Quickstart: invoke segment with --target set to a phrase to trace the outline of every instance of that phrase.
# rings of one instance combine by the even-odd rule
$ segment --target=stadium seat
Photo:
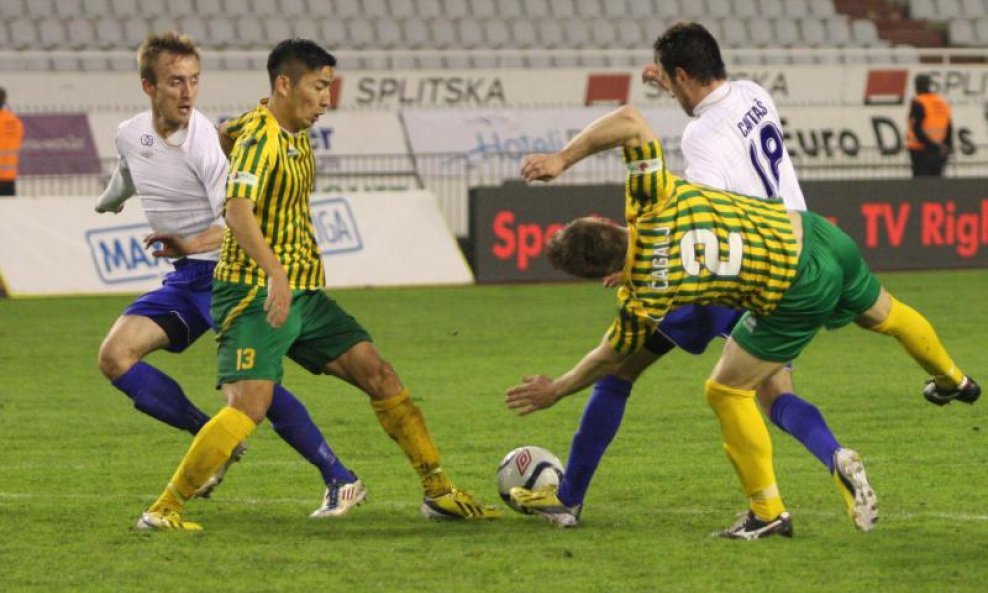
[[[517,18],[523,15],[523,11],[521,5],[520,0],[495,0],[496,13],[500,19],[504,19]]]
[[[749,36],[745,21],[738,19],[730,19],[722,22],[722,36],[724,45],[734,48],[743,47],[749,44]]]
[[[551,16],[547,0],[525,0],[522,4],[524,15],[530,18],[542,19],[546,19]]]
[[[988,17],[981,17],[974,22],[974,29],[977,41],[981,44],[988,44]],[[12,36],[13,34],[13,27],[12,29]]]
[[[26,0],[26,15],[36,18],[54,16],[55,14],[54,4],[53,0]]]
[[[2,14],[5,21],[9,22],[15,18],[28,15],[25,7],[24,0],[0,0],[0,14]]]
[[[362,17],[349,19],[346,25],[350,42],[348,49],[371,49],[375,47],[375,34],[373,26],[370,20]]]
[[[803,45],[796,19],[787,16],[784,16],[774,19],[774,35],[777,42],[783,46],[791,47]]]
[[[236,34],[234,42],[237,47],[247,49],[266,48],[266,43],[262,26],[262,21],[251,15],[244,15],[232,19]]]
[[[493,0],[469,0],[469,12],[474,18],[483,19],[491,19],[498,18],[499,16]]]
[[[723,18],[732,16],[735,14],[730,0],[707,0],[707,16],[718,18]]]
[[[470,8],[466,0],[443,0],[444,8],[444,17],[454,20],[467,17],[470,13]]]
[[[253,14],[256,16],[264,18],[280,14],[280,8],[277,3],[277,0],[253,0],[247,10],[241,10],[237,9],[232,11],[228,10],[227,14],[231,17]]]
[[[170,16],[176,19],[187,16],[191,16],[196,14],[196,7],[193,0],[165,0],[165,12]]]
[[[369,18],[374,20],[388,15],[389,9],[385,1],[386,0],[364,0],[361,4],[362,8],[362,16]]]
[[[122,18],[130,17],[139,15],[140,11],[138,8],[137,0],[110,0],[110,10],[113,15]]]
[[[328,16],[318,19],[320,26],[319,28],[320,32],[319,40],[323,43],[330,47],[334,47],[350,49],[349,44],[348,30],[344,21],[333,16]]]
[[[441,18],[428,19],[428,24],[431,42],[428,47],[439,49],[455,48],[457,41],[454,25],[449,19]]]
[[[583,49],[591,46],[591,32],[587,19],[570,18],[563,21],[564,47],[571,49]]]
[[[68,47],[74,50],[87,50],[96,49],[100,46],[97,42],[95,27],[93,21],[87,18],[77,18],[69,20],[66,28]]]
[[[320,20],[308,17],[295,17],[291,22],[292,32],[294,36],[306,39],[319,40],[324,43],[330,51],[335,51],[339,46],[338,40],[330,39],[323,40],[320,31]]]
[[[703,1],[687,0],[683,2],[680,2],[677,16],[679,20],[696,20],[706,15],[706,6]],[[665,2],[660,0],[659,5],[660,10],[656,11],[658,16],[665,17],[671,16],[668,9],[662,6]],[[670,3],[669,9],[676,4]]]
[[[410,18],[403,21],[400,26],[405,45],[410,49],[420,49],[426,46],[430,40],[430,35],[427,24],[422,19],[416,18]]]
[[[814,16],[823,18],[832,16],[836,14],[836,9],[833,0],[812,0],[809,4],[811,14]]]
[[[573,0],[550,0],[550,11],[555,18],[570,18],[576,16],[576,9],[573,3]]]
[[[793,18],[801,18],[812,15],[811,14],[808,3],[808,0],[783,0],[783,10],[786,15]]]
[[[216,15],[206,19],[206,27],[211,46],[222,48],[226,48],[236,45],[236,31],[233,21],[228,17],[224,15]]]
[[[177,25],[175,19],[169,16],[159,14],[151,19],[150,18],[149,25],[150,29],[149,33],[155,33],[159,34],[177,30]]]
[[[253,10],[250,0],[226,0],[225,4],[219,12],[210,14],[209,16],[214,16],[218,14],[224,14],[228,16],[237,16],[247,14],[251,14]],[[218,4],[220,0],[216,0]]]
[[[937,20],[942,21],[948,21],[955,18],[959,18],[962,14],[961,5],[959,0],[934,0]]]
[[[816,47],[826,45],[827,41],[827,36],[826,29],[821,19],[811,16],[800,19],[799,24],[804,46]]]
[[[565,42],[562,26],[557,20],[548,20],[541,22],[537,30],[539,37],[537,46],[548,49],[561,48],[568,49]]]
[[[747,25],[750,42],[757,47],[764,47],[773,43],[775,38],[771,20],[763,17],[755,17],[748,20]]]
[[[121,22],[123,29],[125,46],[131,48],[137,48],[144,40],[150,32],[149,23],[143,18],[133,16],[122,19]]]
[[[439,0],[416,0],[416,15],[420,18],[428,20],[442,15],[442,8]]]
[[[983,0],[961,0],[961,12],[963,16],[969,19],[974,19],[979,18],[985,15],[988,8]]]
[[[360,0],[334,0],[334,7],[329,16],[334,16],[343,19],[358,18],[363,16]]]
[[[782,0],[758,0],[759,15],[763,17],[772,18],[783,16],[785,13],[784,5]]]
[[[412,0],[390,0],[390,16],[394,18],[401,19],[409,18],[415,16],[415,7],[412,2]]]
[[[602,16],[603,12],[601,6],[600,0],[576,0],[575,8],[577,16],[594,18],[597,17]]]
[[[490,19],[483,22],[484,37],[488,45],[493,49],[501,49],[511,46],[511,34],[507,25],[503,20],[497,19]]]
[[[643,29],[641,23],[633,19],[622,19],[617,22],[617,43],[619,48],[634,49],[640,48],[646,43],[651,44],[652,40],[659,34],[650,32],[643,36]]]
[[[950,45],[957,46],[969,46],[977,44],[974,23],[968,19],[952,19],[948,25],[948,36]]]
[[[202,17],[190,15],[186,15],[177,19],[177,30],[192,37],[199,44],[206,46],[213,46],[213,41],[207,33],[206,21]]]
[[[118,19],[107,16],[96,21],[95,31],[97,47],[106,50],[120,49],[127,47],[123,25]]]
[[[759,14],[759,9],[755,0],[735,0],[729,3],[731,7],[731,13],[721,18],[748,18],[756,16]]]
[[[611,48],[619,46],[617,30],[613,22],[603,19],[593,19],[591,33],[592,46],[599,48]]]
[[[64,19],[70,19],[84,16],[84,8],[81,0],[77,0],[73,1],[69,1],[55,2],[53,5],[53,14]],[[65,26],[69,26],[67,22]]]
[[[627,5],[621,0],[609,0],[603,2],[603,12],[604,16],[615,19],[627,19],[630,13]]]
[[[224,13],[229,14],[228,10],[220,0],[195,0],[196,14],[201,17],[206,16],[212,16]]]
[[[52,16],[43,18],[38,21],[38,48],[46,50],[51,50],[61,48],[66,45],[67,39],[65,29],[60,19]]]
[[[521,49],[527,49],[537,46],[538,42],[538,37],[533,23],[530,19],[522,18],[512,20],[510,27],[514,47]]]
[[[868,47],[884,46],[884,42],[879,37],[876,25],[873,21],[866,19],[857,19],[852,22],[851,27],[854,39],[857,45]]]
[[[457,46],[464,49],[470,49],[483,48],[485,44],[482,24],[477,19],[469,18],[462,18],[455,23],[456,35],[458,40]]]
[[[283,40],[293,37],[292,24],[286,17],[270,17],[263,20],[262,27],[267,46],[272,47]]]
[[[383,49],[392,49],[401,47],[402,45],[400,26],[394,19],[382,18],[373,21],[374,30],[376,35],[377,43],[376,47]]]
[[[668,27],[676,21],[654,16],[634,21],[638,24],[640,41],[633,45],[626,43],[622,45],[626,49],[640,49],[649,48],[648,54],[651,55],[651,48],[659,36],[663,34]]]
[[[824,24],[826,36],[826,40],[828,44],[840,47],[846,47],[850,45],[854,45],[854,40],[852,34],[851,27],[846,15],[836,15],[833,17],[825,19]]]
[[[937,20],[937,12],[933,0],[909,0],[909,14],[911,18],[923,20]]]

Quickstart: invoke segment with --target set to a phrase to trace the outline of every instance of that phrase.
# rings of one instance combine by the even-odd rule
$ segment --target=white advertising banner
[[[440,153],[453,153],[463,155],[470,169],[483,172],[486,166],[494,173],[504,171],[502,153],[516,154],[519,160],[523,154],[533,152],[550,152],[559,150],[577,133],[598,118],[614,109],[613,105],[591,107],[508,109],[407,109],[402,114],[412,151],[417,154]],[[643,109],[643,114],[664,143],[677,145],[688,118],[679,107]],[[448,165],[449,174],[462,174],[462,159],[452,159]],[[572,171],[577,173],[593,164],[584,162],[575,166]]]
[[[144,292],[159,287],[162,276],[172,270],[168,262],[151,257],[143,247],[143,237],[150,232],[138,203],[131,201],[120,215],[96,214],[91,201],[75,197],[16,198],[0,202],[0,276],[11,296],[55,295]],[[326,267],[329,287],[383,286],[473,283],[473,276],[442,216],[433,194],[423,191],[385,193],[317,194],[312,197],[313,220]]]

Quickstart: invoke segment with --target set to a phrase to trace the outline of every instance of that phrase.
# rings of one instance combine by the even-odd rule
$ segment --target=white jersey
[[[119,166],[123,173],[129,174],[150,226],[154,231],[175,233],[185,239],[198,235],[211,226],[224,226],[223,209],[225,198],[225,186],[229,165],[220,145],[217,131],[210,120],[197,110],[194,110],[187,129],[178,131],[166,140],[154,130],[151,111],[143,112],[120,124],[116,138],[116,145],[120,158]],[[195,259],[219,260],[218,250],[196,254]]]
[[[682,136],[682,149],[686,164],[686,178],[692,182],[747,195],[782,198],[788,210],[806,211],[806,204],[789,154],[785,147],[779,114],[771,97],[760,85],[750,81],[731,81],[719,86],[694,108],[695,117],[687,126]]]

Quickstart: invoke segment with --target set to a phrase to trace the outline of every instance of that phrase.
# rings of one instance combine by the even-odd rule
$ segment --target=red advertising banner
[[[877,271],[961,268],[988,268],[988,179],[900,179],[879,181],[814,181],[801,183],[810,208],[835,222],[856,241],[869,265]],[[516,182],[497,187],[474,188],[470,195],[470,260],[478,283],[522,281],[545,281],[573,279],[549,267],[542,251],[549,236],[572,218],[589,215],[599,215],[619,220],[623,217],[623,186],[528,185]]]
[[[100,164],[88,118],[85,113],[65,113],[61,114],[26,114],[20,116],[24,125],[24,138],[20,155],[19,174],[23,176],[61,174],[88,174],[101,172]]]

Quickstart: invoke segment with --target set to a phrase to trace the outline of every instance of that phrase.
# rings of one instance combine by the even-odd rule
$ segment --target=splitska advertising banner
[[[898,270],[988,267],[988,179],[902,179],[875,181],[811,181],[801,183],[810,208],[834,221],[856,241],[866,260],[876,270]],[[623,186],[617,184],[593,186],[533,185],[516,182],[497,187],[473,189],[470,196],[470,259],[478,283],[525,281],[573,280],[549,266],[544,256],[544,247],[549,237],[568,221],[581,216],[598,215],[621,221],[623,217]]]

